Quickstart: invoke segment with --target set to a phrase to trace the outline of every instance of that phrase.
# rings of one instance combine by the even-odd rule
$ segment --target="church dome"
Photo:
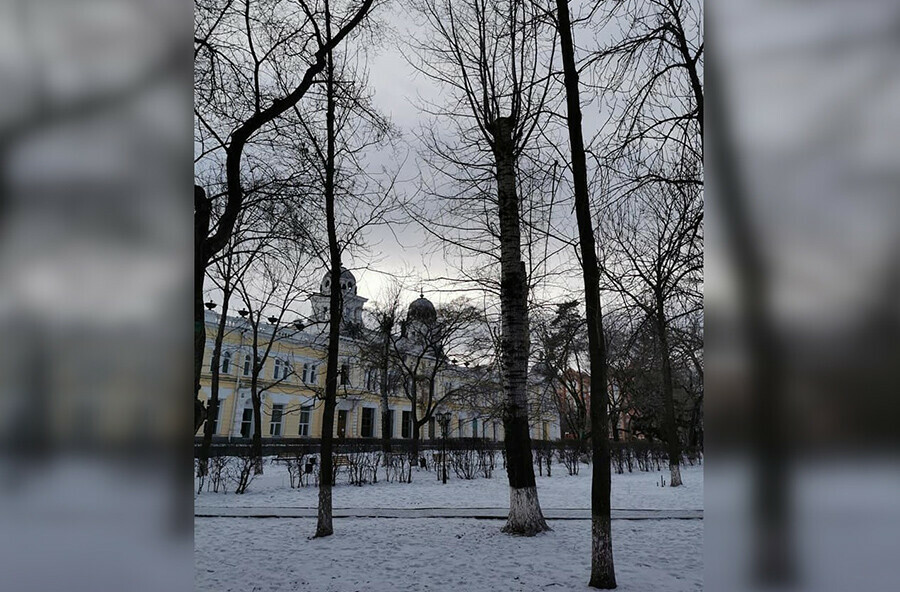
[[[434,305],[420,293],[420,297],[412,302],[408,308],[407,317],[407,321],[418,320],[426,323],[430,323],[436,320],[436,311]]]
[[[349,270],[343,267],[342,266],[340,280],[342,293],[347,294],[357,294],[357,283],[354,274]],[[330,294],[331,288],[331,275],[329,270],[325,275],[321,283],[320,292],[324,295]]]

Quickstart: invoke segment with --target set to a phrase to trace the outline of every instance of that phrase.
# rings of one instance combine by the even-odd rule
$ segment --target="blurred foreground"
[[[900,570],[894,558],[900,550],[900,459],[898,455],[900,352],[900,223],[898,130],[900,7],[894,1],[830,2],[817,4],[729,0],[707,7],[708,152],[706,307],[707,389],[706,586],[712,590],[783,588],[801,590],[895,590]]]

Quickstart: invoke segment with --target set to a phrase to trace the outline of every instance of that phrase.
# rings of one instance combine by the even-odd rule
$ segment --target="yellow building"
[[[327,325],[330,282],[326,275],[318,293],[311,297],[314,321],[309,328],[298,324],[278,327],[262,322],[258,329],[258,344],[273,343],[258,378],[258,390],[262,392],[262,434],[264,438],[321,438],[327,342]],[[362,361],[363,339],[351,335],[362,335],[362,310],[366,299],[357,295],[356,278],[346,269],[341,276],[345,318],[357,331],[342,331],[339,362],[340,374],[334,436],[350,438],[381,438],[381,400],[377,370]],[[253,428],[250,380],[252,376],[252,325],[247,319],[239,316],[226,318],[219,375],[219,410],[214,418],[215,435],[221,437],[251,437]],[[443,404],[438,410],[451,413],[448,437],[481,437],[502,441],[503,429],[501,420],[457,402]],[[411,438],[411,403],[400,388],[389,396],[392,438]],[[212,379],[210,364],[220,315],[207,311],[206,320],[207,335],[200,398],[205,401],[209,399]],[[558,417],[533,418],[532,439],[554,440],[560,437]],[[423,322],[435,312],[432,303],[421,296],[408,307],[406,323]],[[469,369],[451,364],[438,378],[439,389],[448,389],[465,380]],[[420,438],[427,440],[441,437],[440,427],[433,419],[420,428]],[[265,345],[257,347],[263,353]]]

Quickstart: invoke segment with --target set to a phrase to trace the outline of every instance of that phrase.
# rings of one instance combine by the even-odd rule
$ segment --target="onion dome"
[[[436,311],[434,306],[430,300],[426,299],[421,292],[420,297],[412,302],[408,308],[407,317],[407,321],[417,320],[426,323],[433,323],[436,319]]]

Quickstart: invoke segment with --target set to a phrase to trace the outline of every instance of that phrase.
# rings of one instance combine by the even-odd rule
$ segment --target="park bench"
[[[333,458],[334,467],[345,467],[350,465],[350,458],[346,455],[335,455]]]

